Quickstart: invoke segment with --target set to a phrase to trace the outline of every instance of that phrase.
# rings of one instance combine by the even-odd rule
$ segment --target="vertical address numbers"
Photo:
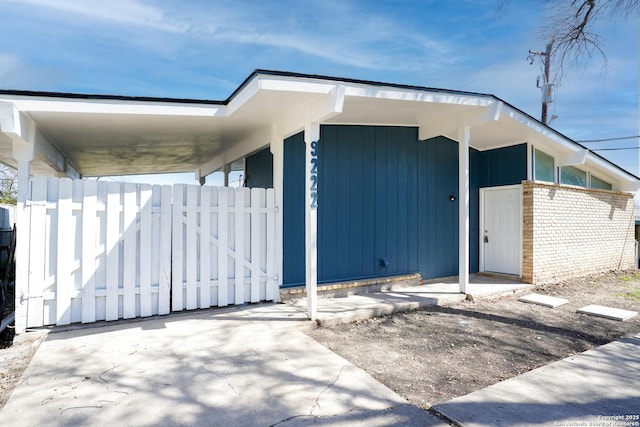
[[[317,150],[318,142],[313,140],[310,144],[311,152],[311,156],[310,163],[311,161],[310,183],[311,209],[316,209],[318,206],[318,187],[317,164],[318,160],[317,155]]]

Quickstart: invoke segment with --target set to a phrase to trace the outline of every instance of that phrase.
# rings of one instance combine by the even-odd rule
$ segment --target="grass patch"
[[[636,280],[640,280],[640,271],[635,271],[631,274],[624,274],[620,276],[620,280],[625,283],[627,283]]]
[[[618,294],[618,296],[621,296],[628,300],[636,301],[640,301],[640,287],[634,287],[633,289],[625,293]]]

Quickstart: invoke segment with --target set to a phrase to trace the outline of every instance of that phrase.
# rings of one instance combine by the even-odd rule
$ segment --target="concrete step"
[[[334,298],[340,298],[352,295],[359,295],[371,293],[375,293],[416,286],[420,285],[422,279],[420,274],[412,274],[361,280],[333,283],[317,286],[318,296]],[[298,287],[284,288],[280,290],[281,301],[284,302],[294,301],[306,297],[306,290],[305,286],[296,286]]]
[[[569,301],[565,299],[534,293],[520,297],[518,300],[525,303],[529,303],[543,306],[551,308],[556,308],[563,305],[568,303]]]
[[[618,321],[623,321],[628,320],[638,315],[638,312],[634,311],[620,309],[597,305],[588,305],[577,310],[577,314],[578,313],[599,317],[605,318]]]

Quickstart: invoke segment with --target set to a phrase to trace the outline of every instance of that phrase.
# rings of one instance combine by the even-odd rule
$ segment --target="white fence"
[[[17,277],[16,287],[27,300],[27,327],[140,317],[167,313],[171,310],[193,309],[274,299],[277,291],[274,262],[274,190],[255,189],[251,190],[177,185],[173,187],[35,177],[32,181],[31,197],[27,204],[28,230],[18,232],[18,238],[28,241],[28,277]]]

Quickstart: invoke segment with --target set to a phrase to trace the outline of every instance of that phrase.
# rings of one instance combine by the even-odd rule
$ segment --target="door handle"
[[[488,237],[486,234],[484,237],[484,243],[488,243],[489,241]]]

